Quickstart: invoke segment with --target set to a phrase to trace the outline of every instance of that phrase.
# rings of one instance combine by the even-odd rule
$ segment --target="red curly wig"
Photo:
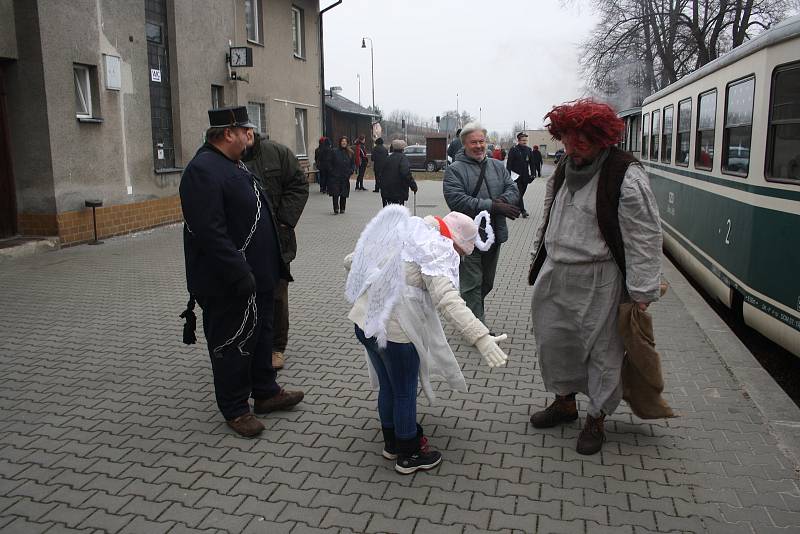
[[[600,147],[605,148],[615,145],[620,141],[624,128],[624,123],[609,105],[589,99],[580,99],[553,108],[544,118],[550,121],[545,126],[554,139],[561,140],[563,136],[571,132],[578,132],[584,135],[591,144]]]

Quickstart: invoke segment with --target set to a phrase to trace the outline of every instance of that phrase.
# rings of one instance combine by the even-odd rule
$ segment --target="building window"
[[[717,94],[715,89],[699,95],[698,101],[698,110],[695,157],[695,167],[699,169],[708,170],[712,170],[713,166],[715,135],[716,103]]]
[[[247,106],[248,116],[251,122],[256,125],[255,131],[263,136],[266,136],[266,115],[265,104],[257,102],[248,102]]]
[[[800,62],[776,68],[772,76],[771,101],[768,135],[767,173],[771,179],[800,181],[800,100],[798,96],[800,92]]]
[[[657,110],[652,112],[651,117],[651,121],[652,125],[650,143],[650,159],[654,161],[658,161],[659,138],[660,130],[660,119],[661,111]]]
[[[755,79],[752,77],[728,84],[726,92],[726,105],[723,138],[722,168],[724,172],[743,176],[747,176],[749,170]]]
[[[294,55],[299,58],[305,58],[304,27],[304,14],[303,10],[295,6],[292,6],[292,26],[293,48]]]
[[[670,105],[665,107],[663,111],[662,137],[661,150],[661,161],[667,163],[671,163],[672,154],[673,132],[673,120],[674,106]]]
[[[306,137],[307,127],[307,112],[305,109],[297,108],[295,110],[296,152],[296,156],[307,156],[307,141]]]
[[[684,166],[688,166],[689,162],[690,147],[691,127],[692,102],[690,98],[679,102],[678,119],[676,157],[676,165]]]
[[[92,88],[90,67],[83,65],[74,64],[73,68],[75,94],[76,116],[79,118],[90,118],[93,116],[92,109]]]
[[[650,129],[649,124],[650,114],[642,114],[642,127],[641,138],[642,140],[641,149],[642,147],[641,154],[642,159],[647,159],[649,154],[648,149],[648,140],[650,133]]]
[[[261,0],[245,0],[245,20],[247,36],[248,40],[259,44],[263,42],[261,16]]]
[[[212,109],[216,109],[224,107],[224,87],[217,85],[211,85],[211,105]]]

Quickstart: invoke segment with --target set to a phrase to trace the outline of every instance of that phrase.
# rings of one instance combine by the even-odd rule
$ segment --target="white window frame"
[[[296,58],[305,58],[305,46],[304,39],[305,35],[304,28],[304,14],[303,9],[293,5],[291,9],[292,15],[293,52]]]
[[[215,108],[224,107],[224,86],[213,84],[211,86],[211,91],[212,109]]]
[[[92,109],[91,72],[89,66],[77,64],[73,64],[73,70],[74,86],[76,101],[76,117],[81,118],[92,118]]]
[[[263,43],[263,39],[261,21],[261,0],[245,0],[245,23],[247,36],[247,40],[254,43],[261,44]],[[255,35],[251,35],[250,29],[248,26],[248,18],[251,22],[252,32]]]
[[[266,107],[264,103],[253,101],[249,101],[247,104],[248,117],[252,123],[256,125],[255,131],[263,136],[266,136]]]
[[[303,108],[295,108],[294,118],[295,122],[296,144],[296,149],[295,154],[299,157],[307,157],[308,149],[307,128],[308,122],[307,110]],[[302,141],[302,146],[300,146],[300,141]]]

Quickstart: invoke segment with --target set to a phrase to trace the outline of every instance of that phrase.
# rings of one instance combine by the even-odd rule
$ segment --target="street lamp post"
[[[369,37],[362,37],[362,43],[361,48],[366,48],[366,40],[370,41],[371,68],[372,95],[372,108],[373,114],[375,111],[375,104],[374,81],[374,61],[373,44],[373,40]]]

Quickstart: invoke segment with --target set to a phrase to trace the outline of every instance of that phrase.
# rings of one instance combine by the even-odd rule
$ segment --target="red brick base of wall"
[[[177,196],[98,208],[96,209],[97,231],[99,239],[123,234],[181,221],[182,217],[180,198]],[[81,210],[54,214],[42,214],[22,213],[18,214],[18,230],[22,235],[41,236],[59,236],[61,246],[68,246],[90,241],[93,237],[92,208],[86,208]]]

